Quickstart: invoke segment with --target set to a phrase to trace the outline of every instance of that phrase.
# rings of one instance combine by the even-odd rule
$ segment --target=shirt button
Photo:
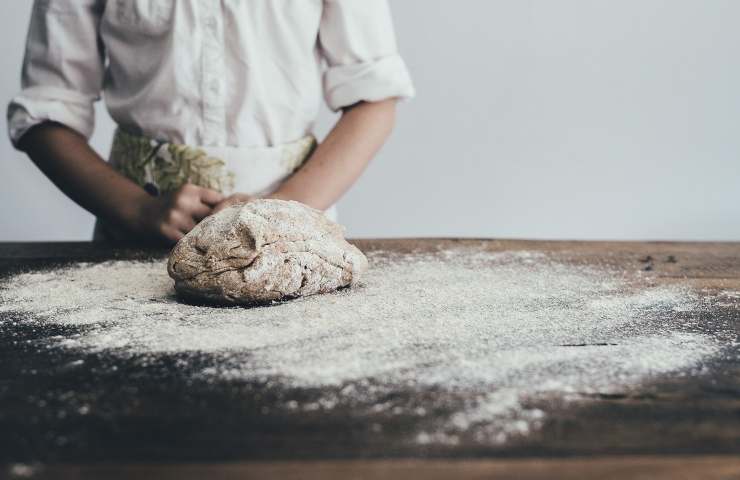
[[[214,17],[208,17],[206,20],[206,24],[208,28],[213,29],[215,29],[217,25],[216,20]]]

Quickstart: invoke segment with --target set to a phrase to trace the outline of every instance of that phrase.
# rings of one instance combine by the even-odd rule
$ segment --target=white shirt
[[[322,93],[331,109],[338,110],[362,100],[369,101],[413,96],[414,90],[408,71],[398,53],[387,0],[35,0],[22,71],[22,91],[8,106],[9,135],[14,145],[29,128],[44,121],[60,122],[89,138],[95,125],[93,104],[102,95],[113,119],[126,131],[176,143],[209,146],[270,146],[297,140],[312,131]]]

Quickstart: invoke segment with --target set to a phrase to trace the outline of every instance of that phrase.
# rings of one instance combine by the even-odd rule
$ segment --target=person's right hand
[[[214,207],[224,200],[224,196],[217,191],[190,184],[186,184],[177,190],[171,193],[156,197],[147,195],[143,197],[135,209],[134,217],[128,226],[136,234],[146,239],[164,241],[170,244],[177,242],[199,222],[204,218],[212,213]]]

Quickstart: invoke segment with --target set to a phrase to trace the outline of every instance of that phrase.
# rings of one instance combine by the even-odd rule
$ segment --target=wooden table
[[[56,367],[65,364],[65,352],[39,349],[33,341],[65,332],[23,326],[23,322],[3,322],[0,316],[0,466],[0,478],[261,478],[268,475],[283,478],[492,478],[732,478],[740,478],[740,353],[713,364],[705,376],[669,377],[635,392],[598,396],[584,403],[549,412],[544,428],[523,440],[488,448],[463,445],[442,450],[396,445],[391,434],[381,442],[364,434],[366,425],[347,411],[287,424],[284,418],[257,416],[261,402],[270,402],[270,398],[249,399],[249,388],[188,389],[181,377],[168,375],[166,358],[156,376],[122,363],[115,373],[97,373],[94,363],[110,361],[101,354],[86,361],[90,368],[65,371]],[[684,282],[703,292],[740,291],[740,243],[662,243],[506,241],[485,240],[485,248],[492,251],[513,250],[543,251],[561,260],[578,264],[610,264],[626,270],[648,270],[658,283]],[[133,248],[118,248],[82,243],[0,243],[0,278],[21,270],[61,265],[74,261],[100,261],[108,259],[142,259],[165,256],[165,251]],[[388,240],[356,240],[362,250],[382,249],[393,252],[430,251],[473,243],[480,246],[481,240],[426,239]],[[100,414],[74,418],[57,418],[53,404],[39,407],[38,398],[62,398],[65,391],[87,396]],[[740,307],[735,304],[715,307],[708,315],[714,320],[722,319],[740,334]]]

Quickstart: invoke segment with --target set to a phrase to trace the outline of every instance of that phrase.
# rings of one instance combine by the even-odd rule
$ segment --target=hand
[[[214,214],[230,206],[241,203],[245,203],[253,200],[257,198],[257,197],[241,193],[235,193],[224,199],[216,205],[211,213]]]
[[[171,244],[177,242],[199,222],[214,211],[214,207],[224,201],[223,195],[216,191],[190,184],[186,184],[174,192],[157,197],[147,195],[142,198],[134,210],[133,218],[129,221],[127,227],[135,233],[147,239],[155,238]]]

